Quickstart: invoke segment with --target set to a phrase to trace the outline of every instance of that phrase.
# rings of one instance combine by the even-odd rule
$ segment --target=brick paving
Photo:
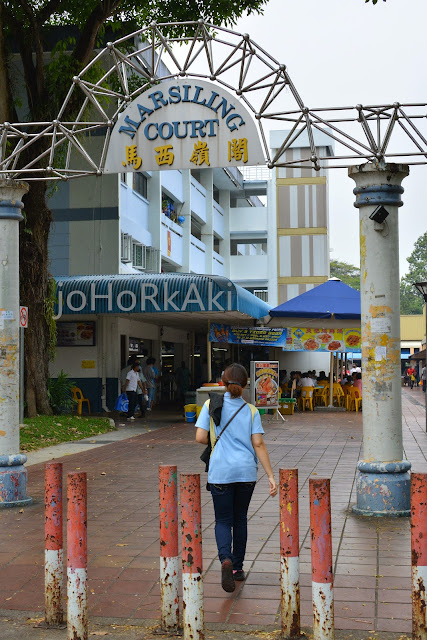
[[[331,478],[334,564],[335,627],[344,630],[409,633],[411,629],[410,556],[409,519],[367,519],[354,516],[348,507],[355,502],[355,467],[361,455],[362,414],[316,411],[290,416],[285,424],[265,417],[266,440],[274,469],[295,467],[299,469],[302,625],[308,627],[312,625],[308,488],[308,478],[314,475]],[[64,471],[86,470],[88,474],[89,614],[92,619],[105,618],[138,622],[158,619],[160,602],[158,578],[159,557],[157,468],[159,464],[178,464],[178,472],[202,472],[202,484],[206,478],[199,457],[202,447],[194,442],[194,425],[174,424],[125,440],[63,457]],[[224,593],[219,584],[219,562],[216,557],[213,511],[209,492],[202,490],[205,620],[211,626],[222,624],[226,630],[250,624],[258,628],[279,628],[280,618],[278,499],[267,498],[267,479],[261,472],[250,508],[249,537],[245,568],[248,574],[246,582],[238,584],[234,594]],[[0,511],[0,612],[29,611],[42,616],[44,604],[43,581],[43,482],[44,464],[29,465],[28,491],[35,503],[20,512],[13,510]],[[411,391],[405,388],[403,392],[403,419],[405,453],[416,471],[427,473],[424,395],[420,389]]]

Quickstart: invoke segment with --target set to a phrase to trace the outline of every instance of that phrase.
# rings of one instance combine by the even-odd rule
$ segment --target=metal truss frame
[[[345,168],[363,163],[401,162],[411,164],[427,164],[427,103],[405,103],[309,108],[301,98],[286,68],[245,34],[199,20],[186,23],[155,23],[108,44],[94,56],[93,60],[75,77],[56,119],[50,122],[0,123],[0,177],[34,180],[65,180],[91,175],[102,175],[112,130],[119,116],[129,103],[145,91],[164,80],[176,78],[200,78],[215,82],[234,93],[252,112],[260,135],[268,167],[289,167],[319,170],[334,168]],[[271,128],[285,125],[290,131],[275,155],[271,156],[267,138],[267,120]],[[311,152],[306,159],[288,160],[286,152],[303,132],[308,138]],[[320,131],[339,146],[339,155],[329,153],[329,144],[322,147],[324,154],[320,155],[314,141],[314,131]],[[186,30],[184,35],[173,37],[165,36],[175,27]],[[94,135],[100,143],[94,144]],[[201,73],[200,68],[209,70]]]

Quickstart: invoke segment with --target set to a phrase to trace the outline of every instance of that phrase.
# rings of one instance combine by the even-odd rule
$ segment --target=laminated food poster
[[[358,352],[361,348],[361,332],[360,328],[342,329],[323,329],[322,328],[296,328],[288,329],[287,342],[283,350],[288,351],[334,352]]]
[[[277,408],[279,404],[279,361],[251,361],[251,381],[250,385],[251,391],[251,401],[256,407],[263,408]]]

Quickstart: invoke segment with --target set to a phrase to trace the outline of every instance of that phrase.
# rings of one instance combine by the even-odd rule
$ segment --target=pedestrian
[[[414,383],[416,381],[415,372],[415,368],[411,365],[409,366],[407,370],[407,375],[409,378],[409,384],[411,389],[413,389]]]
[[[122,392],[124,392],[126,383],[126,379],[127,375],[136,359],[135,356],[130,356],[128,359],[127,364],[121,369],[120,376],[120,387]]]
[[[242,365],[234,363],[227,367],[223,373],[222,380],[227,390],[224,394],[220,420],[218,426],[210,416],[210,409],[213,402],[204,404],[196,424],[196,441],[207,445],[211,429],[213,429],[216,440],[221,432],[221,438],[212,443],[213,449],[210,460],[208,475],[208,486],[212,496],[215,515],[215,535],[221,567],[221,586],[227,593],[235,590],[235,581],[244,581],[246,576],[243,569],[247,540],[247,513],[257,478],[257,465],[259,459],[268,478],[270,496],[277,495],[277,487],[266,446],[263,439],[263,430],[259,413],[253,405],[248,405],[242,398],[242,393],[247,384],[248,378],[246,370]]]
[[[422,375],[421,373],[422,379],[422,388],[423,392],[426,392],[427,373],[427,371],[426,364],[425,364],[422,369]]]
[[[175,373],[175,377],[180,401],[184,404],[185,402],[185,394],[189,391],[190,387],[191,377],[191,373],[183,360],[180,367],[178,367]]]
[[[152,409],[155,401],[156,389],[156,385],[158,377],[158,371],[154,366],[156,361],[154,357],[151,357],[147,359],[146,365],[143,369],[143,374],[145,378],[147,389],[148,397],[147,410],[149,413]]]
[[[142,390],[145,400],[148,400],[146,382],[142,382],[140,376],[140,365],[139,361],[135,361],[132,366],[131,370],[127,373],[124,391],[128,398],[129,402],[128,411],[126,415],[127,420],[135,420],[134,414],[137,402],[137,390],[138,386]]]

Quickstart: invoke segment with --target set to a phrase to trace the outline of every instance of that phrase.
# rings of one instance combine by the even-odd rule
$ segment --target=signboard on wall
[[[241,327],[229,326],[215,323],[211,323],[210,327],[209,336],[210,342],[256,345],[262,346],[281,347],[286,345],[287,332],[287,328],[251,327]]]
[[[279,404],[279,361],[252,361],[250,369],[250,383],[251,403],[260,408],[278,408]]]
[[[336,352],[359,352],[361,349],[361,328],[329,329],[309,328],[303,327],[301,328],[290,328],[287,335],[286,344],[283,348],[284,351]]]
[[[125,171],[141,171],[206,168],[265,164],[265,159],[255,121],[243,102],[220,86],[194,78],[168,80],[158,84],[137,97],[120,116],[112,131],[104,173],[119,173]]]
[[[87,321],[83,322],[56,322],[57,332],[57,347],[95,346],[95,331],[96,323],[93,321]]]

